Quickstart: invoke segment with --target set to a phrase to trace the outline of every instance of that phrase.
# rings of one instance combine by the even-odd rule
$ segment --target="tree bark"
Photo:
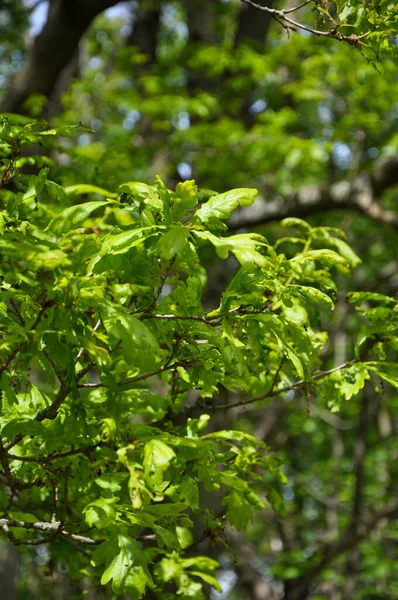
[[[40,93],[49,98],[53,92],[60,74],[74,56],[81,38],[95,17],[106,9],[118,3],[119,0],[56,0],[50,3],[48,18],[43,30],[34,40],[25,64],[15,77],[1,108],[2,112],[11,112],[18,113],[23,112],[23,105],[26,99],[33,93]]]
[[[383,209],[378,202],[383,193],[388,189],[398,184],[398,154],[381,160],[376,165],[369,178],[367,175],[359,176],[355,181],[341,181],[329,185],[311,186],[304,186],[286,197],[276,196],[270,199],[264,200],[258,199],[253,206],[237,210],[228,223],[231,230],[256,226],[290,217],[306,218],[316,212],[340,209],[350,209],[368,216],[380,224],[389,226],[398,230],[398,217],[397,212]]]

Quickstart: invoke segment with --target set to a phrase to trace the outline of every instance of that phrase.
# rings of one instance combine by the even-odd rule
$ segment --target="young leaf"
[[[73,185],[65,187],[65,193],[68,195],[76,194],[74,195],[92,194],[96,194],[102,196],[106,196],[107,198],[116,199],[118,195],[117,193],[110,192],[104,189],[94,185],[86,184],[76,184],[78,185]]]
[[[195,214],[204,223],[210,222],[212,218],[223,219],[229,218],[234,210],[239,206],[250,206],[254,201],[254,199],[257,194],[257,190],[248,188],[237,188],[224,193],[213,196],[196,211]]]
[[[89,216],[93,212],[97,209],[108,204],[108,201],[94,201],[70,207],[64,210],[50,221],[45,230],[58,235],[66,233],[80,226]]]

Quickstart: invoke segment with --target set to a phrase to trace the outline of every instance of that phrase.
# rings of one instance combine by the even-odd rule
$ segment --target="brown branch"
[[[63,525],[61,521],[44,522],[40,521],[32,523],[13,519],[3,518],[0,521],[0,527],[7,535],[14,545],[36,545],[46,543],[58,537],[65,538],[65,540],[71,540],[82,544],[94,546],[101,544],[104,540],[98,540],[87,537],[77,533],[72,533],[63,529]],[[17,540],[9,528],[13,527],[53,534],[51,536],[43,539],[35,540]],[[151,541],[156,539],[156,534],[136,535],[136,539],[140,541]]]
[[[25,346],[31,342],[30,338],[21,342],[11,353],[0,368],[0,376],[7,370],[13,360]],[[44,299],[42,303],[36,319],[31,327],[29,331],[29,335],[34,332],[36,328],[40,323],[43,317],[46,310],[52,305],[52,301],[47,301]]]
[[[289,9],[285,9],[283,10],[284,14],[288,14],[296,11],[308,5],[313,2],[316,2],[316,0],[307,0],[296,6]]]
[[[369,388],[365,386],[360,406],[360,410],[354,447],[353,473],[355,477],[354,494],[352,506],[351,527],[353,531],[360,533],[362,525],[361,520],[364,506],[365,466],[367,447],[368,430],[370,423],[370,403]],[[359,550],[357,546],[354,546],[349,553],[347,563],[345,567],[346,571],[344,581],[343,591],[346,598],[352,597],[355,589],[359,558]]]
[[[214,410],[230,409],[237,407],[247,406],[256,402],[275,397],[287,392],[297,390],[297,389],[310,384],[311,382],[304,380],[300,380],[288,386],[275,390],[272,385],[272,387],[267,393],[250,399],[240,401],[230,404],[217,405],[209,404],[209,402],[204,403],[201,401],[193,406],[201,405],[201,407],[210,406]],[[318,373],[312,376],[311,381],[315,381],[321,379],[334,372],[342,370],[357,362],[357,358],[346,362],[333,368]],[[192,406],[188,408],[191,410]]]
[[[160,283],[149,306],[145,309],[144,314],[151,312],[155,306],[161,294],[166,281],[169,276],[174,263],[176,259],[175,255],[169,262],[168,266],[160,276]]]
[[[12,306],[17,317],[19,321],[22,326],[25,326],[25,322],[19,309],[13,299],[11,299],[10,302],[11,306]]]
[[[388,189],[398,184],[398,155],[379,160],[370,175],[363,175],[352,181],[342,181],[329,185],[313,186],[308,185],[300,188],[282,199],[279,197],[265,201],[258,200],[252,207],[238,209],[229,221],[229,226],[231,230],[261,225],[288,217],[306,218],[316,212],[346,209],[353,210],[367,216],[378,223],[391,227],[398,230],[398,213],[386,210],[379,206],[378,202],[383,193]]]
[[[174,363],[167,363],[158,369],[148,373],[129,378],[118,383],[119,386],[123,386],[135,383],[149,378],[167,371],[175,369],[180,366],[184,367],[188,366],[192,364],[192,360],[184,360]],[[99,382],[97,383],[91,383],[79,384],[77,388],[90,389],[95,389],[107,386],[103,383]]]
[[[342,34],[334,28],[327,31],[319,30],[296,21],[286,15],[296,11],[310,3],[313,0],[309,0],[295,7],[285,10],[274,9],[267,6],[261,5],[256,3],[251,0],[242,0],[240,1],[262,12],[265,12],[269,14],[281,24],[295,30],[300,29],[313,34],[313,35],[332,38],[338,41],[346,42],[351,45],[360,46],[360,40],[368,35],[368,33],[357,36],[359,35],[352,34],[348,36]]]
[[[61,384],[61,385],[55,398],[51,404],[36,415],[34,420],[41,422],[46,419],[55,419],[58,413],[60,407],[67,397],[72,388],[69,384],[66,375],[60,372],[53,360],[49,360],[49,361]],[[17,435],[9,442],[4,445],[5,450],[8,451],[22,440],[27,435],[22,433]],[[91,363],[80,370],[76,376],[76,382],[83,378],[86,373],[94,366]],[[47,359],[49,359],[49,355],[45,352]]]
[[[45,533],[51,533],[66,537],[77,542],[90,545],[96,545],[101,544],[103,540],[96,540],[77,534],[71,533],[61,528],[60,530],[61,523],[60,521],[48,522],[36,522],[32,523],[11,519],[2,518],[0,521],[0,528],[2,528],[12,540],[14,544],[21,544],[34,545],[40,543],[45,543],[49,541],[49,539],[41,540],[16,540],[8,528],[13,527],[38,531]]]
[[[207,325],[214,326],[219,325],[222,319],[232,315],[243,316],[262,314],[269,311],[272,307],[272,303],[265,305],[264,308],[252,310],[246,310],[246,306],[240,305],[224,313],[212,316],[211,313],[202,316],[194,315],[161,314],[144,313],[138,318],[141,320],[151,319],[168,320],[194,321],[203,323]]]
[[[11,472],[7,455],[6,450],[4,447],[3,442],[0,434],[0,462],[3,468],[5,480],[9,486],[14,493],[16,487],[16,483]]]

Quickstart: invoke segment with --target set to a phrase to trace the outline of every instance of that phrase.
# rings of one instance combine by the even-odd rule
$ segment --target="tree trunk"
[[[60,74],[65,68],[76,52],[79,43],[83,35],[94,18],[106,9],[116,4],[119,0],[68,0],[57,0],[50,3],[48,18],[43,30],[34,40],[25,64],[15,77],[1,108],[2,111],[18,113],[23,112],[23,105],[26,99],[33,93],[42,94],[48,98],[53,92]]]

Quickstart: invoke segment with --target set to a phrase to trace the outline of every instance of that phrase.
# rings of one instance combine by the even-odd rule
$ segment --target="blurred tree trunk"
[[[14,600],[16,597],[16,592],[17,574],[20,562],[20,554],[17,548],[13,545],[9,543],[5,543],[2,549],[5,558],[2,561],[2,567],[0,571],[0,596],[1,600]]]
[[[54,0],[50,5],[47,21],[41,33],[34,39],[26,61],[22,68],[15,77],[1,108],[2,111],[19,113],[23,111],[23,104],[30,95],[34,93],[42,94],[48,98],[54,91],[58,78],[76,53],[78,45],[83,35],[95,17],[106,9],[116,4],[119,0]]]

